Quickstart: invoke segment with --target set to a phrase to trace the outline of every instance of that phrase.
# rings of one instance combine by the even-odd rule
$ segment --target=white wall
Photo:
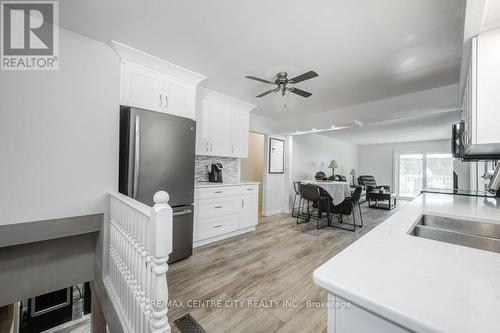
[[[103,212],[106,192],[117,189],[119,104],[120,71],[118,58],[109,46],[74,33],[60,29],[60,62],[59,71],[4,71],[0,73],[0,224],[82,215]]]
[[[264,169],[265,167],[263,186],[263,196],[262,215],[267,216],[287,212],[288,208],[288,194],[287,196],[288,188],[287,181],[290,166],[288,160],[290,156],[289,152],[290,138],[278,135],[265,135],[265,145],[264,156],[265,162]],[[280,139],[285,141],[284,147],[285,171],[283,174],[269,174],[269,141],[271,137],[273,138]]]
[[[292,156],[293,169],[292,176],[294,180],[309,179],[313,179],[317,171],[324,171],[327,176],[331,176],[332,170],[328,168],[329,163],[332,159],[337,161],[339,168],[335,170],[335,174],[345,175],[350,180],[349,173],[352,168],[357,169],[358,165],[358,146],[318,134],[306,134],[293,137],[293,158]]]
[[[337,161],[339,168],[335,170],[335,174],[345,175],[348,181],[351,179],[349,173],[352,168],[357,169],[358,165],[358,146],[318,134],[305,134],[303,135],[293,136],[293,145],[291,149],[292,153],[291,163],[292,165],[289,179],[288,180],[289,184],[288,193],[290,206],[293,202],[294,191],[292,181],[314,179],[316,172],[323,171],[327,176],[331,176],[332,169],[328,169],[329,162],[333,159]]]
[[[436,140],[432,141],[425,141],[413,142],[395,143],[371,145],[364,145],[359,147],[359,166],[358,175],[373,175],[379,185],[391,185],[394,189],[394,155],[398,152],[407,152],[450,153],[451,149],[450,144],[450,140]],[[459,178],[461,188],[468,188],[468,173],[468,168],[456,168],[454,169],[459,172]],[[460,172],[467,173],[467,175],[460,174]]]

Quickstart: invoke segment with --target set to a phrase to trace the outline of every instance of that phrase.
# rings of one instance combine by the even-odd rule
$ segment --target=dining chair
[[[322,171],[320,171],[315,174],[315,179],[318,180],[327,180],[326,174]]]
[[[321,210],[326,205],[328,225],[330,222],[330,202],[329,197],[326,192],[322,192],[318,186],[311,184],[299,184],[299,193],[301,198],[299,204],[297,215],[297,224],[308,222],[313,218],[316,219],[317,225],[317,229],[320,229],[319,222],[322,217]],[[304,214],[304,204],[306,205],[305,209],[306,211]]]
[[[353,229],[347,228],[343,228],[347,230],[355,231],[357,227],[363,227],[363,219],[360,201],[363,188],[362,186],[356,186],[356,187],[351,196],[351,197],[347,198],[342,202],[338,205],[332,207],[332,214],[338,214],[338,218],[340,223],[346,225],[351,225]],[[343,214],[348,216],[352,214],[353,219],[353,223],[348,223],[343,221]],[[358,207],[360,216],[361,224],[356,224],[355,208]]]
[[[291,213],[292,217],[297,217],[297,216],[299,212],[299,209],[301,205],[301,201],[302,199],[299,192],[299,187],[301,183],[300,181],[294,181],[293,184],[293,188],[295,193],[294,196],[292,208],[292,212]],[[299,204],[297,208],[296,206],[296,202],[297,196],[299,199]],[[297,214],[295,216],[294,213],[296,210],[297,212]]]

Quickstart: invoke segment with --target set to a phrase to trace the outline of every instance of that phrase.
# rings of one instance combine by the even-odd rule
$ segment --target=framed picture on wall
[[[284,174],[284,140],[273,138],[269,138],[269,174]]]

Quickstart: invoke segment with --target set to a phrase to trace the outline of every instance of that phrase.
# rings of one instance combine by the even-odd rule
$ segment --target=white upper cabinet
[[[165,105],[166,113],[185,117],[195,119],[195,111],[196,89],[195,85],[188,84],[178,80],[167,78],[164,82]]]
[[[196,152],[197,155],[246,158],[248,154],[249,113],[255,106],[218,93],[204,88],[198,88],[198,94],[196,110],[197,129]]]
[[[123,64],[122,69],[122,98],[121,105],[133,106],[156,111],[161,111],[164,101],[163,99],[164,79],[162,75],[158,73],[144,69],[140,67],[129,64]]]
[[[210,142],[211,142],[209,134],[210,128],[209,124],[210,122],[210,111],[211,103],[204,101],[200,101],[196,100],[196,119],[197,123],[196,130],[196,155],[210,155]]]
[[[230,115],[230,133],[231,155],[235,157],[244,158],[248,158],[248,150],[249,128],[249,113],[244,111],[239,111],[233,110]]]
[[[195,119],[196,85],[206,78],[202,75],[198,74],[117,42],[112,41],[111,45],[121,58],[121,104],[156,111],[163,112],[174,115],[188,118]]]
[[[466,149],[466,154],[471,155],[500,154],[500,132],[498,129],[500,125],[500,95],[497,90],[500,85],[500,29],[497,29],[481,33],[472,39],[472,46],[469,70],[465,82],[462,107],[462,119],[465,123],[465,130],[462,138]]]
[[[217,104],[211,103],[210,107],[209,120],[208,126],[209,126],[210,151],[211,155],[218,156],[230,156],[230,127],[229,118],[230,110],[223,106]]]

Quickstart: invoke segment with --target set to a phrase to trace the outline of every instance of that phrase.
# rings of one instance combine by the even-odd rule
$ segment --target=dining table
[[[333,181],[327,180],[329,181],[313,180],[302,180],[301,183],[304,184],[312,184],[316,185],[324,190],[329,194],[332,199],[333,205],[337,205],[344,201],[346,197],[347,198],[351,196],[351,190],[349,182],[339,181]]]

